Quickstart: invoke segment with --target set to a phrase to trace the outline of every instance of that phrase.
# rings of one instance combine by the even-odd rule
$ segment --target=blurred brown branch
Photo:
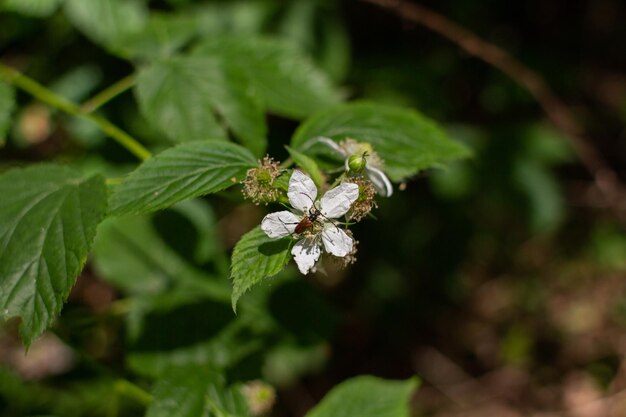
[[[561,131],[570,142],[583,165],[593,177],[595,185],[602,194],[607,204],[621,221],[626,223],[626,214],[624,210],[626,203],[626,189],[620,181],[617,175],[592,144],[592,140],[585,136],[585,129],[578,121],[567,105],[556,96],[540,75],[526,66],[502,49],[486,41],[444,16],[421,5],[402,0],[361,0],[389,10],[406,20],[420,24],[453,42],[469,54],[478,58],[499,69],[519,85],[527,90],[537,101],[555,127]]]

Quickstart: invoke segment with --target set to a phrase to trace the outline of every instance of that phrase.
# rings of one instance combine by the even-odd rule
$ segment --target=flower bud
[[[366,157],[366,152],[360,155],[356,154],[352,155],[348,158],[346,162],[347,170],[358,173],[364,170],[367,164]]]

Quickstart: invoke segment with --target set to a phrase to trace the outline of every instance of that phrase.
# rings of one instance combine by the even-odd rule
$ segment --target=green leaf
[[[154,400],[148,408],[146,417],[193,417],[211,415],[226,417],[244,417],[249,416],[245,399],[237,386],[231,389],[226,388],[223,377],[218,372],[197,367],[178,367],[167,370],[157,383],[153,391]]]
[[[247,76],[241,70],[218,59],[202,57],[179,57],[158,62],[144,69],[140,70],[136,90],[141,110],[148,120],[177,142],[182,142],[215,138],[226,138],[227,134],[220,120],[224,122],[242,142],[258,156],[264,152],[266,145],[266,129],[263,111],[248,84]]]
[[[440,166],[448,161],[469,156],[469,150],[461,143],[452,141],[441,128],[430,119],[413,110],[367,102],[356,102],[339,106],[317,114],[301,125],[295,133],[291,143],[294,148],[305,151],[314,145],[315,138],[323,136],[339,141],[350,138],[371,144],[385,162],[385,170],[392,180],[400,181],[424,169]]]
[[[370,376],[360,376],[348,380],[333,388],[316,407],[306,414],[306,417],[406,417],[411,416],[409,402],[411,395],[417,387],[418,383],[416,378],[400,381],[386,380]]]
[[[232,143],[216,141],[202,141],[182,144],[169,149],[146,161],[128,176],[123,183],[116,187],[110,201],[111,211],[114,215],[145,213],[165,208],[186,199],[220,191],[238,182],[244,177],[247,170],[257,164],[253,155],[246,149]]]
[[[0,147],[6,142],[6,136],[11,124],[11,117],[15,107],[15,89],[10,85],[0,81]]]
[[[233,309],[235,312],[238,299],[249,289],[253,286],[258,284],[263,280],[279,273],[290,260],[289,248],[291,240],[286,238],[277,240],[271,239],[263,232],[259,226],[253,229],[242,237],[236,245],[233,251],[231,266],[231,278],[233,281],[232,303]]]
[[[93,41],[109,47],[113,45],[125,36],[131,33],[140,31],[146,23],[148,15],[146,6],[142,1],[136,0],[65,0],[65,12],[70,22]]]
[[[126,56],[134,58],[140,58],[149,59],[169,57],[175,52],[186,44],[195,34],[197,30],[195,20],[190,16],[183,16],[175,14],[152,14],[146,25],[140,31],[131,33],[121,39],[118,43],[117,48]]]
[[[201,45],[195,50],[195,54],[205,56],[220,57],[248,74],[251,82],[269,109],[277,114],[298,119],[303,118],[328,107],[339,103],[340,99],[326,75],[314,66],[309,58],[304,55],[295,45],[275,39],[250,37],[246,38],[221,38],[217,37]]]
[[[106,190],[103,178],[99,176],[81,180],[80,174],[68,168],[54,165],[42,165],[21,169],[15,169],[0,175],[0,194],[5,199],[0,206],[0,308],[4,317],[20,316],[22,320],[20,329],[22,338],[27,346],[50,325],[58,314],[85,262],[99,223],[104,216],[106,209]]]
[[[45,17],[51,15],[57,8],[61,2],[61,0],[5,0],[0,2],[0,9],[8,10],[35,17]]]
[[[311,178],[314,182],[317,187],[320,188],[324,181],[322,173],[315,160],[304,154],[286,145],[286,148],[296,164],[300,166]]]

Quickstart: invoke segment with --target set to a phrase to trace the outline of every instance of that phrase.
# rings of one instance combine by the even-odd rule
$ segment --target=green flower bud
[[[347,161],[347,167],[349,171],[358,172],[356,173],[363,171],[365,168],[367,163],[366,158],[366,152],[360,155],[356,154],[349,157]]]

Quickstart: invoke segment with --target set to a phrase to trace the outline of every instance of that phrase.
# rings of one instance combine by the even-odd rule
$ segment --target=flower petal
[[[315,265],[321,254],[321,248],[319,243],[319,239],[313,238],[305,238],[298,241],[294,246],[291,251],[292,254],[300,272],[305,275],[314,268]]]
[[[310,177],[298,170],[294,170],[289,182],[288,193],[288,197],[291,204],[294,208],[301,211],[306,214],[311,206],[312,206],[317,196],[317,189]]]
[[[290,211],[282,211],[271,213],[265,216],[261,223],[261,228],[269,238],[278,238],[288,236],[294,233],[295,228],[301,219]]]
[[[368,176],[375,188],[378,194],[384,197],[390,197],[393,192],[393,188],[391,183],[385,173],[381,170],[370,166],[366,166],[366,171]]]
[[[343,148],[336,142],[329,138],[325,137],[320,137],[316,138],[316,142],[322,143],[331,148],[337,153],[342,156],[346,157],[349,156]]]
[[[336,218],[342,216],[349,210],[351,205],[356,201],[359,195],[359,188],[357,184],[345,182],[328,191],[320,200],[320,209],[323,215],[330,218]]]
[[[347,235],[344,231],[331,223],[326,223],[324,229],[321,233],[323,243],[326,251],[334,256],[343,257],[347,255],[352,251],[353,241],[351,237]]]

